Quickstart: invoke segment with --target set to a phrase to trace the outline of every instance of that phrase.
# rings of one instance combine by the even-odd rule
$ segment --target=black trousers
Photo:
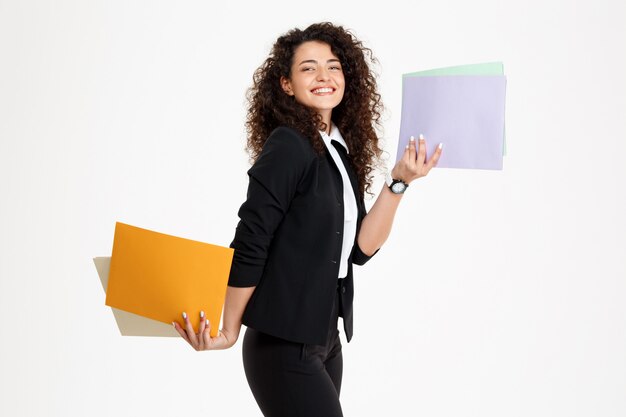
[[[326,345],[310,345],[292,342],[266,334],[250,328],[246,329],[242,347],[244,368],[247,380],[256,401],[265,417],[343,417],[339,398],[343,365],[341,346],[337,324],[339,312],[339,298],[336,294]]]

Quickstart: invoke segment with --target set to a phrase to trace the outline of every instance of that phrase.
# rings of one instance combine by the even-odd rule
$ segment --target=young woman
[[[231,247],[235,249],[224,310],[223,327],[214,339],[209,336],[210,322],[203,320],[196,334],[184,312],[184,326],[174,322],[175,329],[196,350],[227,349],[238,340],[242,323],[247,327],[242,347],[245,372],[254,397],[265,416],[342,416],[339,398],[342,374],[342,358],[337,319],[342,316],[347,341],[352,337],[353,264],[362,265],[374,255],[388,237],[396,210],[408,184],[429,172],[441,155],[441,147],[426,161],[424,139],[420,138],[418,145],[411,139],[402,159],[396,164],[370,211],[366,213],[363,197],[371,185],[371,173],[380,153],[375,127],[379,122],[382,105],[369,64],[374,61],[371,52],[347,30],[329,23],[319,23],[302,30],[295,29],[278,38],[270,55],[254,75],[254,83],[248,93],[249,107],[247,120],[248,148],[254,163],[250,170],[247,198],[238,212],[240,218]]]

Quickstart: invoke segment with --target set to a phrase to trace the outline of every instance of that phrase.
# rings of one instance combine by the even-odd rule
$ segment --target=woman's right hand
[[[412,135],[403,155],[394,167],[391,174],[392,178],[401,180],[409,185],[413,180],[426,176],[434,166],[436,166],[442,152],[442,148],[443,144],[439,144],[434,153],[429,160],[426,160],[426,143],[424,137],[420,134],[418,145]]]
[[[177,331],[196,351],[209,350],[217,350],[230,348],[236,343],[236,336],[230,334],[223,329],[218,331],[217,337],[210,337],[210,323],[205,317],[203,312],[199,313],[201,318],[198,333],[195,332],[189,318],[186,313],[183,312],[184,326],[175,321],[172,324]]]

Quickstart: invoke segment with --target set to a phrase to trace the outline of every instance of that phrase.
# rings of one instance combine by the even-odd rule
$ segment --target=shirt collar
[[[339,130],[334,123],[331,123],[330,135],[323,131],[319,131],[322,138],[327,147],[333,146],[332,145],[330,140],[334,140],[341,144],[346,150],[346,153],[350,154],[349,153],[348,147]]]

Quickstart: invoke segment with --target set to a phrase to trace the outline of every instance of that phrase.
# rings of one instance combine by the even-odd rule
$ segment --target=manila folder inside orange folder
[[[199,327],[199,311],[204,311],[211,325],[211,336],[215,337],[218,332],[233,254],[233,249],[168,235],[116,222],[115,232],[105,304],[129,312],[170,324],[175,320],[181,321],[183,310],[187,313],[196,331]]]

